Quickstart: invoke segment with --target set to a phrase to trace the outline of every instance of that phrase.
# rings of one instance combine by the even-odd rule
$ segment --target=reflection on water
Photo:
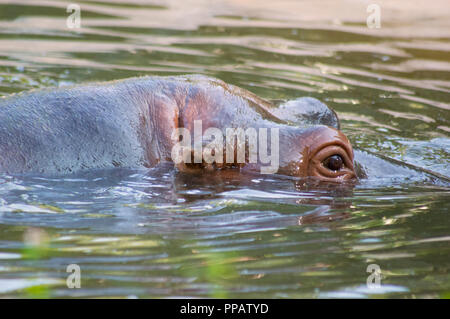
[[[187,176],[174,171],[170,165],[162,165],[148,171],[119,169],[81,173],[69,176],[0,175],[0,296],[43,297],[87,296],[154,297],[188,296],[297,298],[304,297],[450,297],[449,225],[448,220],[450,185],[421,173],[406,175],[371,176],[355,185],[327,185],[275,176],[224,174]],[[282,100],[308,95],[318,98],[336,109],[342,121],[342,128],[355,147],[395,159],[443,176],[450,176],[449,44],[448,4],[445,0],[428,3],[426,17],[420,7],[407,7],[405,0],[392,3],[381,1],[382,29],[369,29],[365,26],[366,8],[361,1],[349,1],[345,8],[336,1],[325,1],[321,8],[313,1],[143,1],[77,1],[82,10],[82,29],[77,31],[66,28],[66,5],[74,1],[0,1],[0,95],[31,89],[152,74],[165,75],[192,73],[207,74],[247,89],[267,99]],[[75,263],[82,268],[82,289],[67,289],[66,266]],[[378,264],[382,271],[381,288],[369,289],[366,285],[368,264]]]

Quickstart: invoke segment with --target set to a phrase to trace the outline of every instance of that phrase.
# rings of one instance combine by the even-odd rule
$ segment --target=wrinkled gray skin
[[[115,164],[132,166],[138,164],[143,156],[143,151],[134,128],[139,120],[137,112],[130,112],[127,100],[134,99],[133,93],[137,91],[138,87],[120,88],[86,86],[69,89],[46,90],[20,94],[0,101],[0,171],[13,172],[39,171],[44,172],[73,172],[84,168],[99,167],[107,167]],[[112,109],[111,105],[117,106]]]

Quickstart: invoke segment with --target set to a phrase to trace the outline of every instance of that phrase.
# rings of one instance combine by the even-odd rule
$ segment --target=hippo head
[[[277,107],[269,107],[258,113],[241,106],[242,99],[230,103],[234,108],[221,108],[232,112],[217,113],[204,111],[210,106],[221,105],[209,101],[200,107],[184,108],[182,116],[183,132],[198,132],[202,139],[197,140],[187,133],[180,139],[178,132],[173,136],[176,147],[172,153],[172,158],[180,171],[188,172],[206,168],[212,170],[230,167],[239,167],[243,170],[258,171],[264,174],[276,173],[298,177],[314,177],[322,181],[340,182],[356,178],[353,163],[353,152],[350,142],[339,129],[339,121],[334,111],[316,99],[310,98],[303,98],[287,102]],[[188,147],[187,151],[181,145]]]

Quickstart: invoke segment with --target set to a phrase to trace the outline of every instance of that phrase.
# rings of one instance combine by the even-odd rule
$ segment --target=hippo
[[[200,134],[204,135],[210,127],[227,134],[229,129],[253,130],[271,136],[266,155],[279,155],[274,173],[299,177],[310,177],[325,181],[338,182],[355,180],[357,176],[353,160],[353,150],[350,142],[340,130],[338,117],[334,111],[315,98],[301,98],[276,105],[265,100],[246,90],[212,77],[197,75],[167,77],[147,76],[114,81],[24,92],[4,97],[0,102],[0,173],[24,173],[29,172],[67,174],[88,169],[101,169],[113,167],[152,167],[163,162],[173,162],[178,170],[185,172],[213,171],[231,169],[258,171],[267,163],[247,149],[238,162],[238,138],[225,144],[219,153],[217,147],[211,151],[212,161],[206,161],[202,152],[198,160],[195,147],[186,153],[174,160],[174,149],[183,141],[185,146],[193,142],[180,134],[180,129],[190,132],[198,131],[196,124],[201,123]],[[201,146],[210,145],[212,136],[200,141]],[[261,140],[264,135],[258,135],[258,145],[264,145]],[[270,135],[267,130],[276,131],[277,135]],[[248,143],[249,136],[243,135]],[[273,144],[276,137],[278,145]]]

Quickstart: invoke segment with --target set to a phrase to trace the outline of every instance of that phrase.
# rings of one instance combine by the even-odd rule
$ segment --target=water
[[[193,177],[176,172],[167,164],[148,170],[115,169],[81,173],[68,176],[0,175],[0,297],[217,297],[244,298],[415,297],[448,298],[450,294],[450,225],[448,221],[450,186],[448,181],[426,178],[372,176],[354,185],[315,185],[276,176],[206,174]],[[82,30],[66,28],[66,1],[0,1],[0,95],[31,89],[144,75],[207,74],[247,89],[267,99],[280,100],[312,95],[336,109],[342,121],[342,128],[356,148],[380,154],[450,178],[450,124],[449,3],[437,0],[422,7],[408,7],[407,1],[381,4],[383,24],[379,30],[366,27],[366,3],[350,1],[344,6],[334,1],[325,1],[323,8],[313,1],[120,1],[80,1]],[[66,266],[77,263],[81,269],[81,289],[68,289]],[[381,287],[369,288],[366,284],[371,263],[381,268]]]

